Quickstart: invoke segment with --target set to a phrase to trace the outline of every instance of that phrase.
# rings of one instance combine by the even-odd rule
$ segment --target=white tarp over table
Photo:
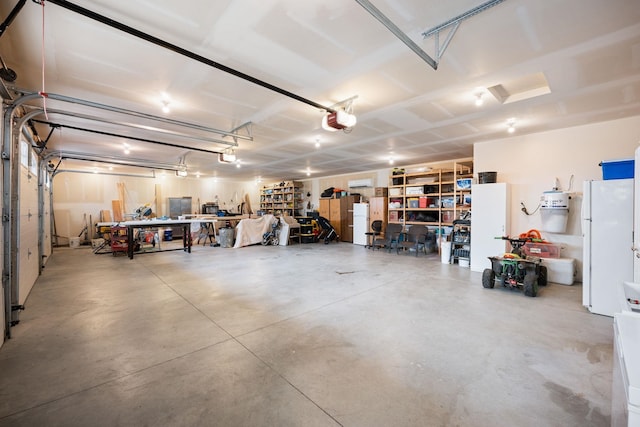
[[[242,219],[235,228],[235,241],[234,248],[237,248],[254,244],[261,243],[263,234],[271,230],[271,224],[277,220],[274,215],[269,214],[256,218]]]

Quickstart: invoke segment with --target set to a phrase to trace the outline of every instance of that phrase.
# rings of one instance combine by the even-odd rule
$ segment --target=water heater
[[[564,192],[553,190],[555,191],[545,191],[541,197],[540,208],[542,224],[541,230],[544,231],[554,233],[565,233],[568,221],[569,205],[569,194]]]

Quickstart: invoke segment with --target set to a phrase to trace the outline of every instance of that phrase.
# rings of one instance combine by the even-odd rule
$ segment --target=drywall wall
[[[137,208],[147,203],[151,204],[153,212],[168,213],[168,197],[192,196],[192,213],[199,213],[201,204],[218,200],[221,209],[237,212],[237,205],[242,203],[245,194],[249,194],[253,211],[257,211],[259,204],[259,190],[256,182],[229,182],[224,180],[211,178],[182,178],[160,173],[154,178],[94,174],[62,173],[53,178],[53,203],[57,240],[58,245],[66,245],[70,236],[78,236],[90,218],[93,223],[99,222],[101,210],[112,210],[112,200],[118,200],[118,183],[124,183],[124,212],[131,214]],[[156,200],[156,185],[161,189],[159,200]]]
[[[561,190],[572,192],[567,232],[562,234],[543,233],[543,237],[562,246],[562,257],[576,258],[578,266],[578,280],[581,280],[582,260],[582,239],[581,216],[582,186],[584,180],[599,180],[603,178],[599,164],[602,160],[623,159],[633,158],[635,150],[640,140],[640,117],[635,117],[522,136],[517,136],[474,144],[474,172],[498,171],[498,182],[509,182],[511,189],[511,236],[533,229],[541,229],[541,221],[539,211],[529,216],[521,212],[521,201],[529,212],[533,212],[539,204],[542,193],[553,188],[556,177]]]

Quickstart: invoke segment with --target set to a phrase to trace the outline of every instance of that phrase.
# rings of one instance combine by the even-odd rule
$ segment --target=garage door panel
[[[44,247],[43,250],[44,260],[45,264],[52,252],[51,220],[50,211],[50,204],[51,196],[50,198],[49,188],[45,188],[43,196],[43,206],[42,210],[43,230],[44,234],[42,238]]]
[[[25,208],[30,208],[37,213],[38,201],[38,192],[37,177],[27,173],[24,167],[21,174],[20,187],[20,193],[19,204],[21,211]]]
[[[38,208],[38,192],[37,177],[29,173],[23,168],[21,172],[20,183],[19,217],[18,267],[18,300],[19,304],[24,304],[39,274],[39,264],[38,241],[39,231]]]

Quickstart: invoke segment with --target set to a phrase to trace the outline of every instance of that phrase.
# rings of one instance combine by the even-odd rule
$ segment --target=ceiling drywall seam
[[[318,109],[333,113],[335,110],[310,100],[286,90],[249,75],[224,65],[183,48],[119,22],[77,5],[65,0],[47,0],[48,3],[52,3],[119,30],[179,54],[247,81]]]

